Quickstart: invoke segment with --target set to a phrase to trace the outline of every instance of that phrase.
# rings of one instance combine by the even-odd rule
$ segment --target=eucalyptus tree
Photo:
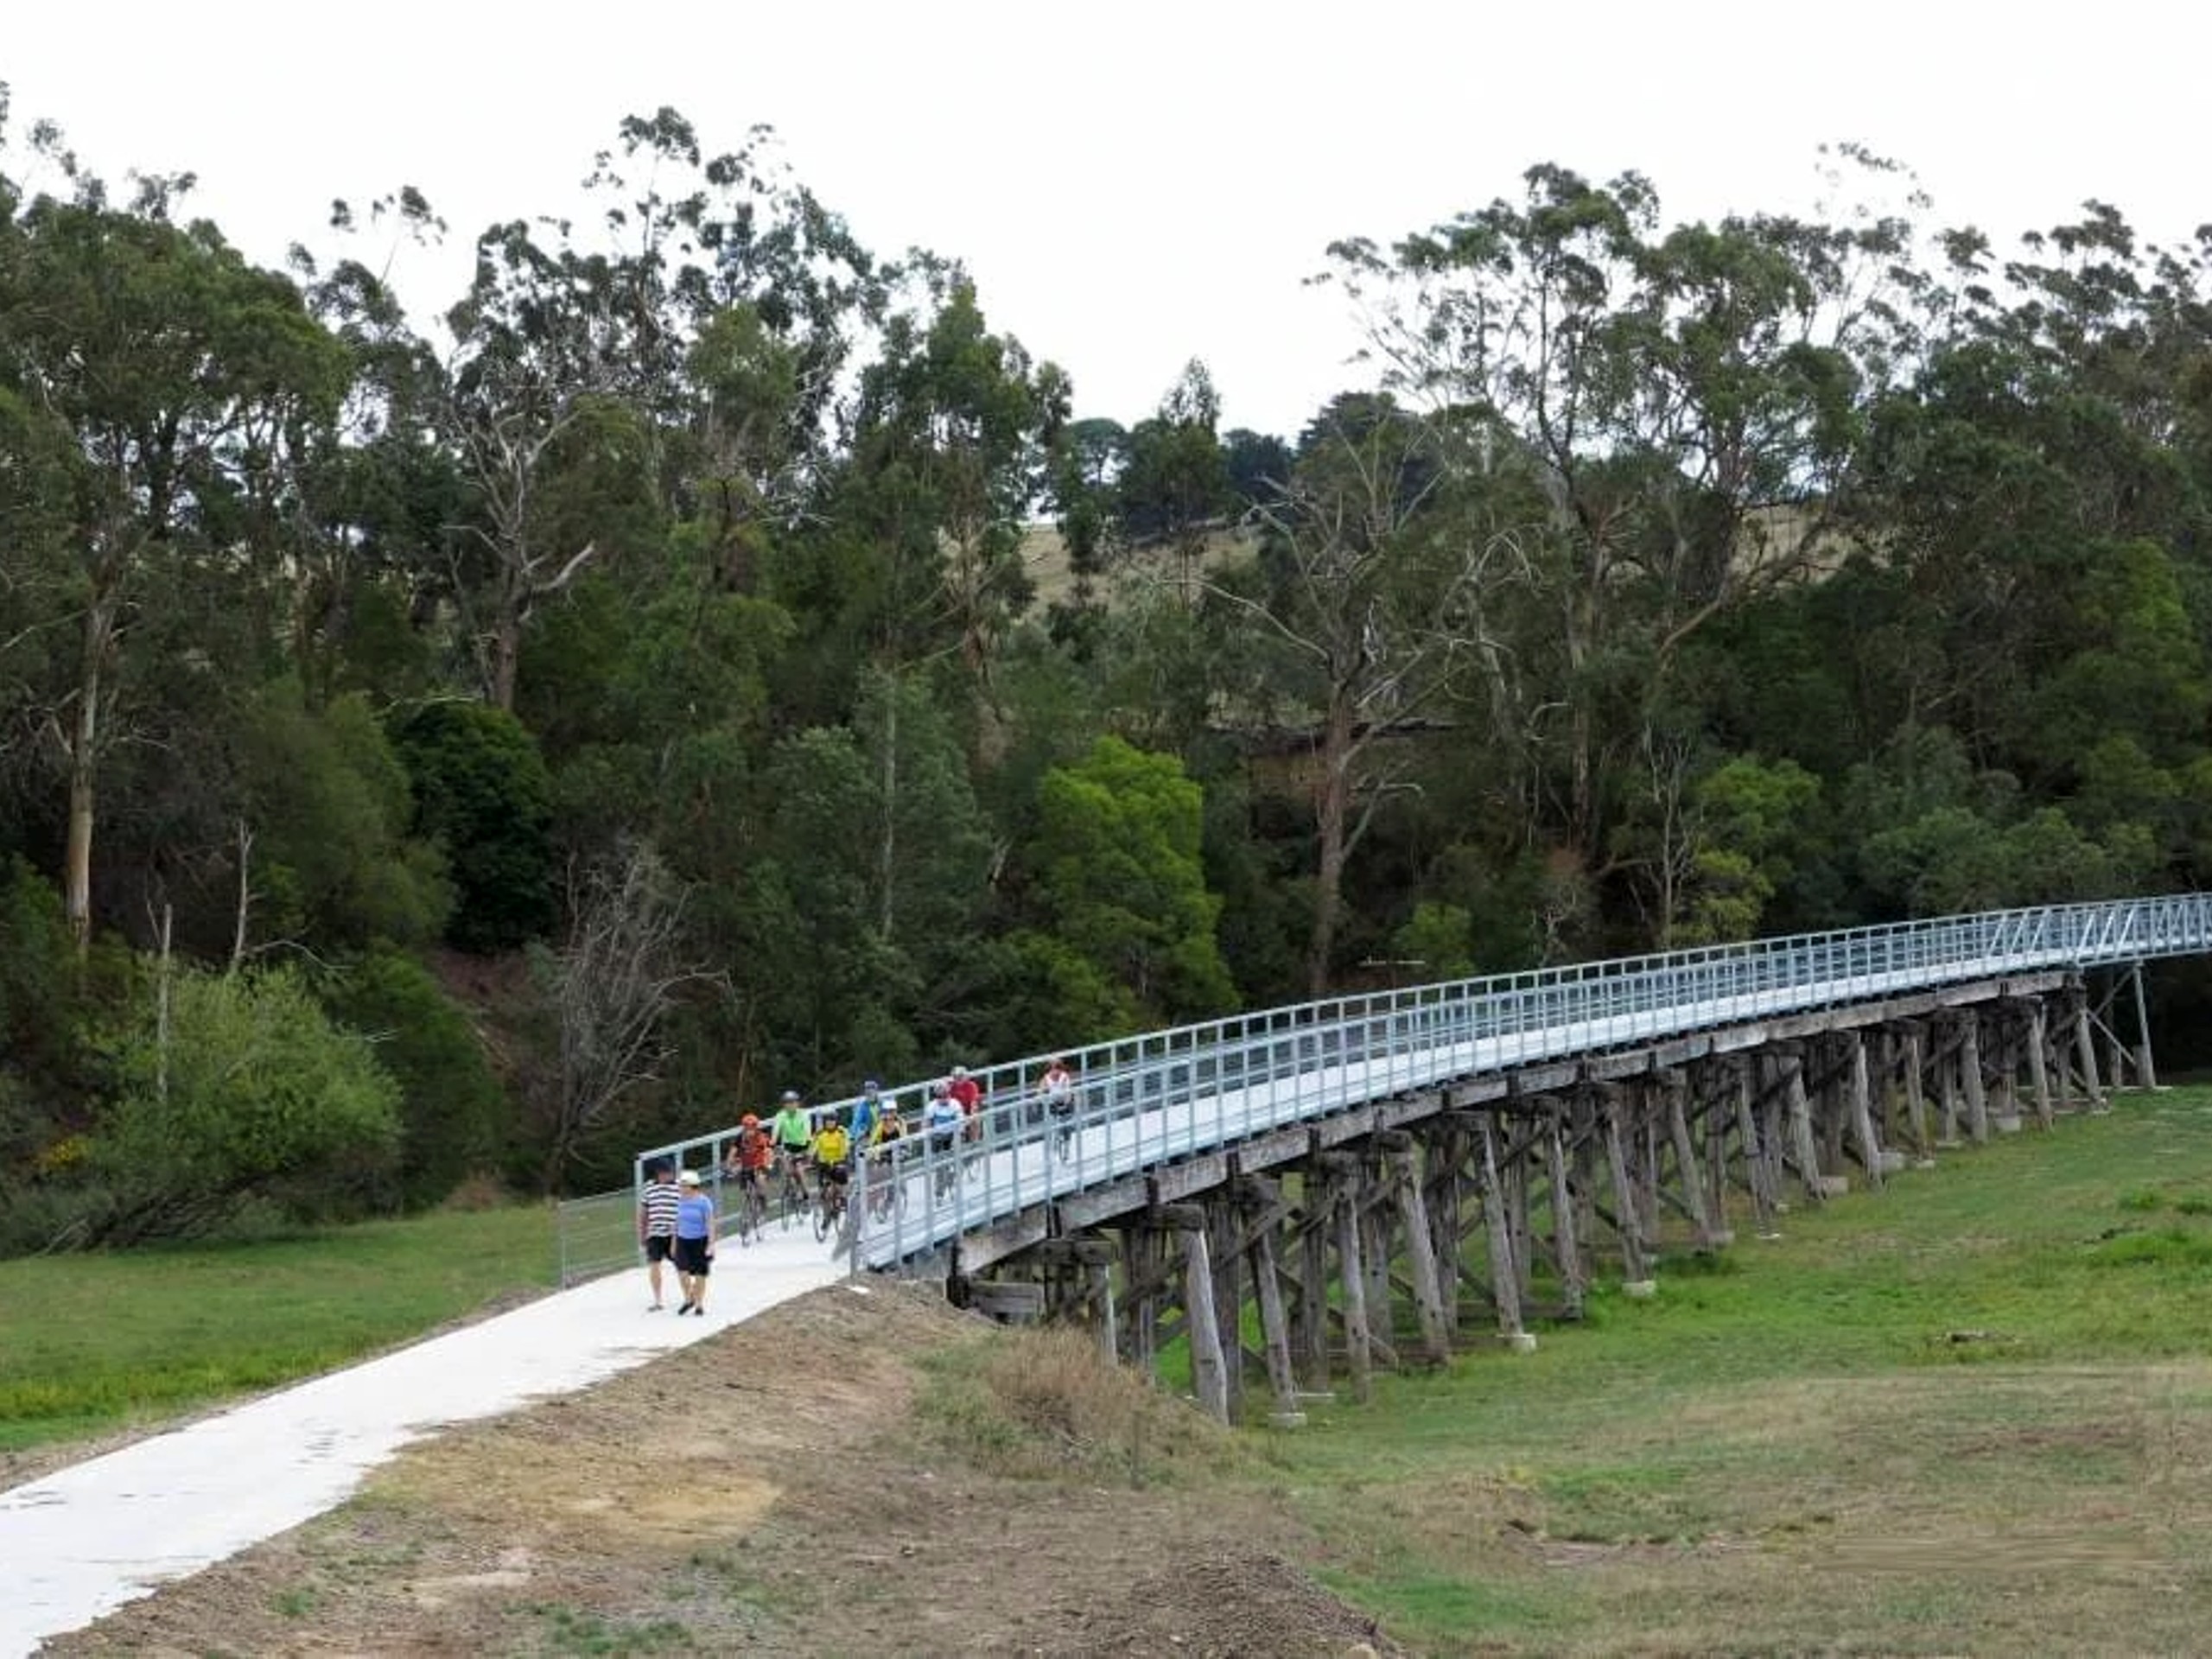
[[[1186,606],[1198,601],[1199,573],[1209,538],[1224,524],[1236,501],[1225,450],[1218,432],[1219,397],[1205,363],[1193,358],[1163,397],[1155,413],[1130,429],[1116,489],[1117,527],[1125,547],[1164,547],[1175,561],[1179,589]]]
[[[143,669],[134,642],[169,622],[177,594],[229,575],[245,506],[277,493],[271,433],[289,421],[327,418],[346,385],[346,357],[283,276],[253,268],[204,219],[180,225],[173,213],[190,180],[141,179],[127,204],[113,205],[99,180],[78,172],[50,134],[44,153],[62,166],[71,193],[15,203],[0,278],[0,387],[35,416],[29,452],[67,477],[65,556],[49,598],[75,637],[64,679],[44,688],[45,726],[60,757],[67,809],[62,891],[70,925],[81,944],[92,928],[93,850],[102,777],[120,736],[130,731]]]
[[[1332,401],[1304,435],[1297,462],[1255,514],[1264,531],[1255,581],[1207,581],[1209,599],[1246,619],[1265,643],[1257,663],[1268,685],[1255,689],[1313,728],[1316,880],[1306,968],[1309,992],[1322,995],[1330,981],[1347,864],[1385,801],[1408,784],[1394,737],[1448,713],[1457,690],[1502,651],[1497,612],[1501,590],[1526,581],[1526,537],[1465,461],[1449,417],[1417,417],[1387,395],[1345,394]]]
[[[973,284],[961,268],[918,255],[912,266],[913,301],[887,319],[876,358],[861,369],[850,415],[850,443],[832,495],[848,561],[845,626],[870,661],[889,669],[957,655],[987,709],[994,703],[993,666],[1007,630],[1034,594],[1021,554],[1023,525],[1046,489],[1056,435],[1067,416],[1068,380],[1056,365],[1035,360],[1016,338],[989,332]]]
[[[467,525],[474,556],[456,563],[454,586],[487,697],[511,708],[523,635],[534,613],[591,568],[649,554],[664,534],[670,512],[686,517],[739,475],[766,494],[763,476],[819,453],[856,319],[874,305],[879,278],[843,224],[774,162],[772,132],[756,126],[738,149],[709,157],[682,115],[669,109],[627,119],[586,182],[601,203],[600,234],[588,245],[570,221],[507,221],[481,234],[470,289],[446,316],[455,342],[445,403],[446,429],[477,500]],[[714,378],[713,395],[702,401],[690,378],[696,370]],[[775,435],[743,429],[747,416],[777,427]]]
[[[1656,866],[1630,823],[1690,774],[1642,762],[1672,740],[1659,730],[1684,649],[1721,615],[1812,573],[1834,550],[1834,523],[1852,474],[1868,396],[1894,352],[1897,297],[1873,277],[1906,248],[1910,226],[1894,216],[1835,226],[1762,213],[1667,227],[1651,184],[1632,173],[1600,186],[1559,166],[1532,168],[1521,201],[1498,200],[1384,248],[1362,239],[1336,245],[1337,276],[1365,308],[1387,386],[1427,405],[1492,424],[1489,465],[1522,471],[1548,503],[1541,535],[1531,543],[1531,602],[1513,640],[1522,672],[1515,724],[1543,735],[1531,842],[1561,840],[1594,879],[1620,874],[1649,884]],[[1640,772],[1656,788],[1624,789]]]

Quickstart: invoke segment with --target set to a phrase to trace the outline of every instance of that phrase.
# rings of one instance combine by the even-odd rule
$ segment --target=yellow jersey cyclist
[[[849,1179],[849,1162],[852,1153],[851,1138],[838,1113],[832,1111],[824,1118],[811,1143],[811,1157],[825,1204],[831,1203],[842,1210],[844,1190]]]

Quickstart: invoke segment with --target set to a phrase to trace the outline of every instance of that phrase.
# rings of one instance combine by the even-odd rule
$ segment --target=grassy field
[[[1942,1166],[1786,1218],[1779,1242],[1742,1241],[1719,1259],[1669,1259],[1650,1302],[1599,1294],[1584,1325],[1546,1332],[1535,1354],[1471,1354],[1438,1375],[1384,1379],[1370,1408],[1332,1407],[1272,1447],[1287,1497],[1325,1544],[1325,1579],[1421,1652],[2175,1652],[2201,1649],[2212,1594],[2212,1092],[2125,1096],[2115,1112],[1944,1156]]]
[[[99,1436],[332,1368],[518,1295],[550,1287],[554,1245],[550,1213],[538,1205],[442,1213],[249,1244],[0,1261],[0,1452]]]

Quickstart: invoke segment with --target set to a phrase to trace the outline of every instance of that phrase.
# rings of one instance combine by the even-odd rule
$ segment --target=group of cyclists
[[[910,1124],[875,1078],[868,1079],[849,1111],[810,1112],[797,1090],[785,1090],[772,1117],[747,1113],[725,1155],[721,1173],[740,1214],[766,1215],[771,1202],[771,1182],[803,1207],[817,1206],[824,1230],[841,1221],[856,1157],[864,1155],[892,1165],[900,1144],[912,1133],[925,1135],[932,1152],[944,1155],[963,1141],[980,1141],[983,1129],[982,1087],[965,1066],[955,1066],[949,1077],[933,1084],[917,1124]],[[1039,1079],[1038,1099],[1056,1120],[1071,1120],[1074,1110],[1074,1083],[1064,1060],[1054,1058]],[[872,1203],[885,1206],[896,1200],[896,1179],[887,1179],[871,1185]],[[949,1182],[950,1167],[940,1167],[940,1190]]]

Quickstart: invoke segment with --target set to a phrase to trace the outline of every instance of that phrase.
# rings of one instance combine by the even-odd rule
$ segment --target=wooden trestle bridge
[[[855,1268],[940,1274],[954,1299],[1001,1317],[1085,1322],[1111,1353],[1149,1368],[1166,1344],[1186,1338],[1195,1396],[1218,1418],[1260,1408],[1284,1424],[1342,1379],[1363,1397],[1376,1367],[1435,1363],[1472,1344],[1532,1347],[1531,1320],[1574,1319],[1599,1277],[1649,1295],[1662,1250],[1719,1251],[1745,1226],[1769,1234],[1782,1211],[1887,1178],[1945,1149],[2105,1107],[2111,1089],[2155,1084],[2142,976],[2145,960],[2212,950],[2212,899],[2192,895],[1995,913],[1686,952],[1305,1005],[1070,1052],[1079,1085],[1071,1114],[1054,1117],[1035,1089],[1044,1058],[978,1072],[988,1102],[969,1139],[908,1138],[897,1161],[870,1160],[856,1178],[849,1249]],[[642,1154],[639,1162],[718,1144],[735,1130]],[[917,1117],[918,1088],[898,1103]]]

